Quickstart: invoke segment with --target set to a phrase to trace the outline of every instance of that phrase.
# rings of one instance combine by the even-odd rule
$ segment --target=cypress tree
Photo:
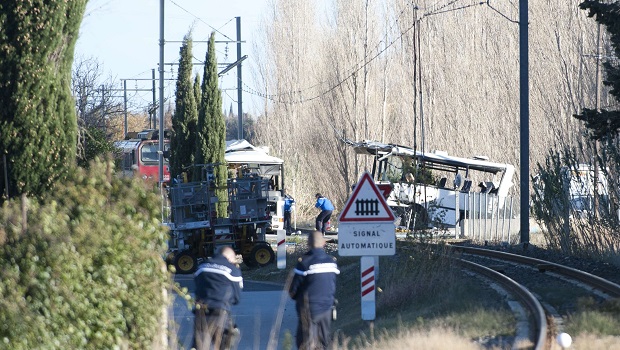
[[[616,57],[620,57],[620,3],[616,2],[611,3],[607,3],[596,0],[586,0],[580,4],[580,8],[588,11],[588,17],[594,17],[597,22],[605,26],[609,34],[611,43]],[[581,113],[573,116],[578,119],[584,121],[586,127],[591,131],[590,135],[593,140],[600,140],[608,138],[614,139],[620,130],[620,111],[616,110],[602,109],[598,112],[596,109],[584,108]],[[616,59],[604,61],[603,66],[607,74],[603,83],[610,88],[610,93],[616,100],[620,100],[620,64],[618,64]]]
[[[198,110],[200,108],[201,98],[201,86],[200,75],[198,74],[197,73],[194,80],[194,86],[193,84],[195,99],[197,105]]]
[[[66,178],[68,167],[75,164],[77,140],[77,123],[73,98],[70,91],[71,71],[75,44],[87,0],[68,0],[64,1],[1,1],[0,9],[0,157],[5,156],[9,197],[21,194],[41,195],[53,188],[54,184]],[[6,191],[3,173],[0,185],[0,196]]]
[[[197,103],[192,80],[193,68],[192,57],[192,41],[191,34],[187,34],[184,38],[183,43],[180,49],[180,57],[176,90],[175,112],[172,119],[173,135],[171,138],[170,154],[170,170],[172,179],[186,171],[189,179],[191,179],[194,161],[195,133],[198,118]]]
[[[201,99],[196,138],[196,164],[202,164],[213,163],[218,164],[215,169],[216,183],[217,188],[216,193],[219,200],[217,207],[218,218],[227,215],[227,182],[228,174],[225,162],[226,134],[226,129],[224,117],[222,111],[222,101],[221,92],[218,86],[218,82],[217,61],[215,51],[215,33],[212,32],[209,40],[203,77]]]

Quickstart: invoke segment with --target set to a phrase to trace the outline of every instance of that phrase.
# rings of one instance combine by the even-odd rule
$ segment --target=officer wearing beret
[[[299,260],[294,270],[294,276],[289,291],[290,297],[296,301],[296,309],[298,316],[298,325],[296,337],[296,343],[299,350],[327,349],[330,345],[331,341],[330,329],[332,317],[332,309],[335,303],[336,277],[339,273],[338,267],[335,258],[327,254],[324,250],[325,241],[322,232],[313,230],[308,239],[309,251]]]
[[[240,269],[236,266],[236,254],[230,246],[222,246],[215,255],[199,266],[194,275],[194,280],[196,284],[196,302],[194,332],[194,346],[197,350],[210,349],[212,344],[214,349],[227,349],[234,347],[239,338],[239,331],[235,326],[230,314],[231,306],[239,302],[241,289],[244,287]]]

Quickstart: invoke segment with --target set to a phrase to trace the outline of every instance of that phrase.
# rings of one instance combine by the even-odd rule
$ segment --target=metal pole
[[[502,234],[502,241],[504,241],[505,226],[506,218],[507,199],[507,197],[505,197],[504,200],[503,209],[502,222],[502,226],[501,230]],[[508,239],[510,236],[508,233],[508,235]],[[509,245],[510,243],[510,241],[508,240]],[[510,220],[511,218],[507,219]]]
[[[238,101],[238,138],[239,140],[243,139],[243,122],[242,99],[242,63],[240,62],[237,66],[237,71],[238,79],[237,83]],[[236,16],[237,45],[237,61],[241,61],[241,18]]]
[[[499,240],[499,229],[500,209],[500,200],[499,195],[496,199],[496,205],[495,226],[496,224],[495,233],[495,239],[498,240]],[[502,242],[503,240],[503,234],[502,236]]]
[[[602,38],[601,25],[602,24],[598,23],[597,28],[597,42],[596,65],[596,97],[595,101],[596,105],[596,111],[600,113],[601,87],[601,79],[602,81],[600,65],[601,52],[601,40]],[[594,159],[593,163],[594,167],[593,194],[593,217],[595,220],[598,216],[599,204],[598,196],[599,196],[598,188],[599,180],[599,167],[598,156],[600,145],[597,139],[594,145]]]
[[[508,231],[508,241],[510,244],[511,240],[511,228],[513,208],[513,198],[511,195],[510,200],[510,208],[509,212]]]
[[[487,240],[488,238],[487,236],[488,232],[487,223],[488,225],[489,208],[488,197],[488,193],[485,192],[484,195],[484,226],[483,228],[484,240]]]
[[[520,243],[525,243],[529,242],[529,179],[530,175],[529,168],[529,84],[528,68],[529,66],[528,43],[528,0],[519,0],[519,17],[520,39],[519,43],[520,55],[520,167],[520,190],[521,194],[520,203]]]
[[[149,122],[149,128],[151,128],[151,122],[152,124],[152,128],[155,129],[157,128],[156,119],[157,108],[156,107],[157,100],[156,95],[156,78],[155,69],[152,69],[152,91],[153,109],[150,115],[151,120]]]
[[[123,80],[124,101],[124,136],[126,139],[128,132],[128,120],[127,101],[127,80]]]
[[[163,105],[164,101],[164,43],[165,45],[164,36],[164,4],[165,0],[160,0],[160,46],[159,79],[159,150],[158,155],[159,165],[158,170],[160,187],[163,182],[164,173],[163,169],[164,133],[164,109]]]
[[[479,240],[482,240],[483,238],[483,234],[482,227],[483,229],[482,222],[482,193],[479,193],[478,200],[478,236]]]
[[[455,195],[455,230],[454,228],[455,239],[459,238],[459,234],[458,233],[460,226],[459,227],[460,211],[460,207],[459,203],[460,191],[458,187],[458,186],[454,189]]]

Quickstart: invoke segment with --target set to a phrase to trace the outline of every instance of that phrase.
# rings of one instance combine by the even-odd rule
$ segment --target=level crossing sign
[[[342,256],[368,256],[395,255],[395,217],[377,186],[373,181],[369,173],[365,171],[356,185],[339,218],[338,239],[338,254]]]
[[[363,320],[374,320],[376,315],[375,296],[375,273],[378,269],[378,255],[395,255],[395,216],[386,202],[382,192],[374,182],[368,172],[364,172],[360,178],[345,206],[339,218],[338,239],[338,254],[342,256],[360,256],[361,274],[361,315]]]
[[[384,198],[381,191],[374,182],[368,172],[364,172],[356,185],[341,214],[339,219],[339,223],[348,222],[394,222],[395,217]]]

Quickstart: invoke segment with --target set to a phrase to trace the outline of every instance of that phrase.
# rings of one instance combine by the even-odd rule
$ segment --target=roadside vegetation
[[[73,50],[86,4],[84,0],[45,2],[6,1],[0,9],[0,82],[0,153],[2,160],[0,190],[0,349],[102,349],[106,348],[165,349],[163,317],[169,277],[163,264],[166,233],[160,222],[160,198],[140,181],[116,178],[111,161],[87,162],[110,148],[97,140],[113,141],[107,120],[122,117],[117,107],[114,116],[86,106],[71,90]],[[496,160],[521,166],[516,149],[519,143],[517,61],[516,7],[508,3],[498,10],[448,2],[422,1],[424,12],[398,0],[384,2],[334,1],[328,25],[320,26],[314,1],[274,1],[273,17],[265,22],[257,72],[264,77],[265,113],[256,123],[255,138],[289,163],[287,176],[302,215],[313,212],[311,197],[315,192],[328,193],[341,208],[356,178],[370,164],[346,148],[345,139],[376,139],[457,153],[465,156],[482,153]],[[607,62],[604,83],[594,75],[595,63],[584,63],[584,56],[603,45],[603,57],[619,57],[618,4],[586,0],[581,6],[609,32],[601,45],[596,42],[596,23],[572,3],[560,0],[537,3],[532,12],[532,111],[532,147],[530,168],[540,172],[545,187],[533,201],[533,211],[542,228],[547,248],[569,255],[619,263],[620,158],[618,154],[620,119],[613,108],[620,94],[620,74],[616,61]],[[377,286],[377,319],[371,323],[360,320],[359,292],[359,258],[341,258],[338,294],[337,346],[344,349],[441,348],[463,349],[501,346],[498,338],[512,338],[515,320],[495,292],[462,273],[442,256],[414,244],[402,247],[394,257],[381,257]],[[583,299],[568,319],[566,329],[574,334],[574,349],[612,348],[618,345],[618,303],[593,304]],[[600,196],[591,212],[573,212],[560,169],[584,162],[592,165],[609,179],[608,196]],[[273,266],[243,272],[247,278],[277,281],[286,285],[289,271],[305,248],[299,237],[287,261],[288,269],[280,272]],[[202,100],[212,97],[216,120],[220,122],[221,101],[215,96],[205,96],[206,91],[219,92],[216,85],[201,91]],[[227,133],[218,125],[212,140]],[[187,96],[199,96],[195,89],[186,88]],[[591,101],[601,88],[601,103]]]
[[[88,170],[76,168],[69,172],[64,183],[56,185],[56,190],[39,200],[24,196],[5,202],[0,209],[0,343],[0,349],[111,349],[117,347],[131,349],[165,349],[166,339],[161,317],[167,302],[167,295],[161,291],[170,281],[162,257],[166,249],[167,230],[159,224],[160,208],[157,195],[139,179],[122,179],[115,176],[113,162],[109,160],[92,162]]]
[[[372,323],[361,320],[360,295],[360,257],[338,257],[335,243],[328,243],[325,250],[337,257],[341,273],[338,277],[338,320],[331,326],[335,334],[337,349],[453,349],[457,350],[478,349],[504,349],[511,348],[516,328],[516,321],[503,296],[486,285],[484,281],[464,273],[448,259],[415,240],[399,241],[396,255],[380,258],[376,287],[376,320]],[[563,331],[572,335],[573,341],[572,349],[609,349],[620,345],[620,311],[616,300],[601,303],[591,299],[578,299],[564,320]],[[256,269],[243,268],[244,279],[262,280],[280,283],[285,287],[291,272],[298,258],[306,252],[306,235],[287,237],[288,249],[287,268],[279,271],[275,264]],[[309,221],[300,218],[300,227],[310,227]],[[280,344],[280,349],[292,349],[288,344]],[[573,291],[549,291],[565,295]],[[543,239],[540,246],[545,244]]]
[[[451,349],[478,349],[498,341],[497,336],[508,339],[514,336],[515,322],[513,315],[496,291],[483,285],[476,279],[463,274],[459,268],[451,264],[450,260],[416,244],[409,244],[398,249],[396,256],[380,257],[376,286],[376,319],[373,323],[361,320],[360,295],[360,257],[338,257],[335,244],[328,243],[325,250],[337,257],[340,271],[337,282],[338,318],[332,325],[338,349],[395,348],[409,348],[409,343],[421,341],[425,349],[445,349],[448,343]],[[307,249],[304,236],[292,236],[287,258],[287,270],[278,270],[275,264],[257,269],[243,269],[244,278],[252,280],[264,280],[281,283],[285,287],[291,271],[298,259]],[[395,340],[402,338],[403,343],[394,344]]]

